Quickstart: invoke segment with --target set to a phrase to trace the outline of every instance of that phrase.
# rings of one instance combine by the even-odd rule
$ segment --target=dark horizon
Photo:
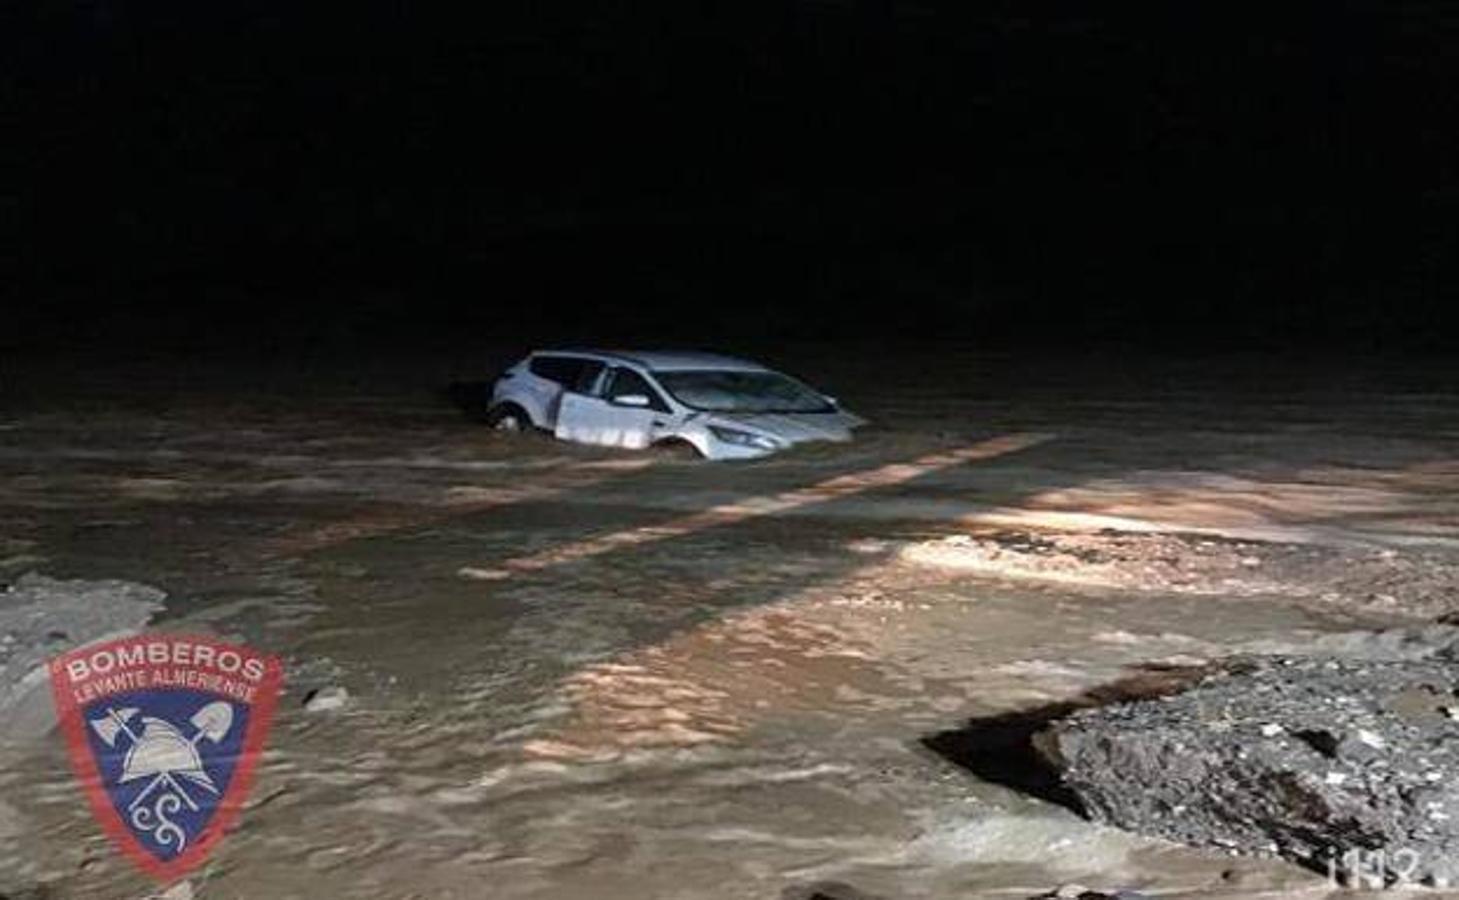
[[[306,349],[472,340],[727,341],[774,338],[946,337],[1028,347],[1445,349],[1453,346],[1453,104],[1441,42],[1447,14],[1440,4],[1301,4],[1259,16],[1143,4],[1093,11],[1081,4],[830,2],[763,6],[499,6],[443,13],[368,2],[344,11],[89,0],[9,9],[19,179],[0,212],[13,230],[7,348]]]

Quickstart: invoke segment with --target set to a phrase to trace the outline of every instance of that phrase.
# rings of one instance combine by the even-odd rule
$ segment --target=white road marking
[[[623,548],[637,546],[698,532],[706,529],[785,512],[790,510],[905,482],[930,473],[971,462],[993,458],[1026,449],[1050,440],[1053,435],[1033,433],[1019,433],[995,437],[969,446],[931,454],[906,462],[894,463],[857,473],[837,476],[808,487],[724,504],[657,524],[641,526],[574,542],[540,552],[510,559],[493,568],[463,567],[458,573],[463,577],[481,580],[496,580],[600,555]]]

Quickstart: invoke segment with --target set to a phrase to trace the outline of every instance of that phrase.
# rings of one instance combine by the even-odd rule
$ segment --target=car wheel
[[[654,443],[650,448],[655,454],[666,459],[683,460],[699,460],[704,458],[702,454],[694,444],[689,441],[677,438],[670,438]]]
[[[533,427],[530,418],[523,409],[513,404],[504,404],[492,409],[488,415],[487,422],[494,430],[512,433],[521,433],[529,430]]]

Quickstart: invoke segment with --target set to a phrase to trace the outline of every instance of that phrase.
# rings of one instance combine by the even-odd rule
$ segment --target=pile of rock
[[[0,715],[6,723],[4,737],[11,738],[45,735],[54,722],[45,664],[49,657],[89,642],[132,632],[144,626],[153,614],[163,609],[164,593],[149,586],[117,580],[60,580],[29,573],[0,590]]]
[[[1282,657],[1247,659],[1212,674],[1187,691],[1165,697],[1085,710],[1057,722],[1039,740],[1040,747],[1095,820],[1174,841],[1251,853],[1278,854],[1343,877],[1370,875],[1442,886],[1459,883],[1459,647],[1440,648],[1426,658],[1388,661]]]

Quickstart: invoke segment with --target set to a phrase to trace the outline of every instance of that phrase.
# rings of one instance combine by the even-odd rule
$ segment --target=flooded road
[[[1097,827],[947,749],[970,720],[1039,708],[1138,673],[1191,666],[1235,652],[1312,649],[1362,641],[1361,629],[1428,621],[1459,606],[1459,409],[1446,374],[1417,368],[1241,381],[1219,363],[1121,364],[1092,359],[1060,369],[966,352],[886,355],[873,382],[853,361],[802,351],[771,360],[826,388],[876,424],[850,446],[811,447],[753,464],[706,464],[495,434],[465,420],[433,392],[448,380],[491,370],[442,360],[381,373],[174,384],[159,370],[65,379],[15,392],[0,424],[0,563],[4,573],[139,580],[170,595],[155,627],[216,632],[285,656],[289,681],[250,801],[237,828],[190,881],[201,897],[791,898],[1027,897],[1068,882],[1181,896],[1327,895],[1324,878],[1277,861],[1227,858]],[[0,776],[0,893],[44,887],[51,897],[143,897],[149,890],[93,824],[56,737],[8,736]],[[342,710],[304,710],[309,691],[336,684],[350,692]]]

